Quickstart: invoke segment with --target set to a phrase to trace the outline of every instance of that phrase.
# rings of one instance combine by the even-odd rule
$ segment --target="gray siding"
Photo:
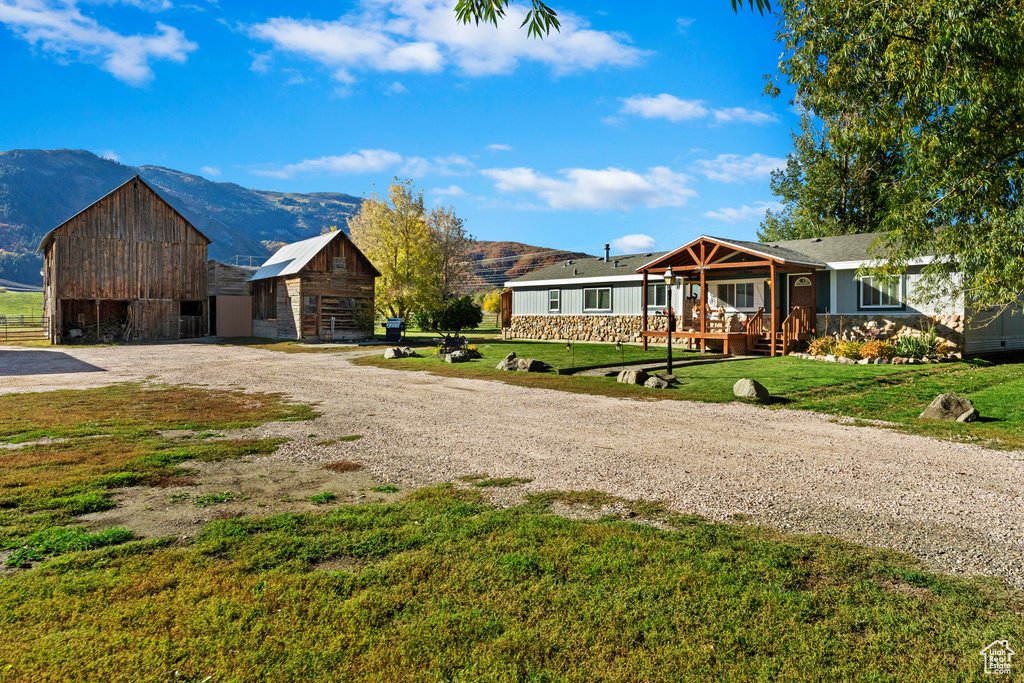
[[[926,302],[915,301],[916,286],[922,278],[920,267],[911,268],[906,278],[905,309],[859,308],[860,287],[856,277],[857,269],[850,269],[834,271],[836,279],[836,310],[829,312],[834,315],[869,315],[873,314],[884,315],[926,315],[930,316],[962,313],[962,308],[948,301]],[[832,271],[823,274],[829,278]]]
[[[639,315],[641,308],[641,283],[614,283],[602,286],[611,288],[612,310],[597,312],[583,311],[584,289],[590,289],[591,285],[577,285],[558,287],[515,287],[513,295],[513,315],[548,315],[548,293],[550,289],[559,289],[561,293],[561,306],[559,312],[550,314],[571,315],[593,314],[598,315]],[[595,288],[603,285],[594,285]]]
[[[965,350],[967,354],[981,354],[1024,349],[1024,317],[1019,307],[1007,310],[986,324],[988,317],[985,313],[976,314],[965,330]]]

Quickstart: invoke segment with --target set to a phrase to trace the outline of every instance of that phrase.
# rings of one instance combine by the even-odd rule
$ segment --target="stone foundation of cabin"
[[[875,314],[841,315],[817,315],[818,333],[836,335],[845,339],[859,340],[876,338],[882,340],[889,340],[902,336],[920,336],[933,327],[938,338],[945,343],[951,352],[964,352],[965,319],[963,315],[945,315],[929,316],[921,314],[913,314],[905,315],[880,313]]]

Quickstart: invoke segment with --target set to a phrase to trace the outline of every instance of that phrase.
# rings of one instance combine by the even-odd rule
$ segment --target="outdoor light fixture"
[[[667,298],[667,320],[666,327],[667,349],[667,364],[666,368],[669,375],[672,375],[672,347],[673,313],[671,297],[670,294]],[[664,280],[666,284],[667,292],[671,293],[671,288],[675,283],[677,279],[670,265],[664,273]]]

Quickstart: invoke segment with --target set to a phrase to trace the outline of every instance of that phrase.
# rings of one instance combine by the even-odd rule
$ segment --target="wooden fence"
[[[45,341],[49,339],[49,318],[40,316],[10,315],[0,315],[0,342],[9,341]]]

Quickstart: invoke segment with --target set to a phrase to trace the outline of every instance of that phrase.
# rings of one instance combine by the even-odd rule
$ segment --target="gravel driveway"
[[[317,402],[323,415],[313,423],[271,423],[260,428],[261,432],[302,438],[312,431],[324,439],[360,433],[365,438],[324,449],[309,449],[307,439],[284,445],[283,453],[300,460],[351,457],[364,463],[376,476],[408,486],[448,481],[468,473],[533,478],[526,491],[593,488],[626,497],[665,501],[673,509],[723,521],[738,513],[779,530],[829,534],[865,544],[895,548],[920,557],[931,568],[952,573],[997,575],[1024,589],[1024,452],[1003,452],[878,429],[840,425],[827,416],[804,412],[762,409],[744,404],[708,404],[673,401],[641,402],[350,365],[341,354],[290,354],[200,343],[120,347],[0,350],[0,392],[82,388],[151,377],[167,382],[285,393],[304,403]]]

